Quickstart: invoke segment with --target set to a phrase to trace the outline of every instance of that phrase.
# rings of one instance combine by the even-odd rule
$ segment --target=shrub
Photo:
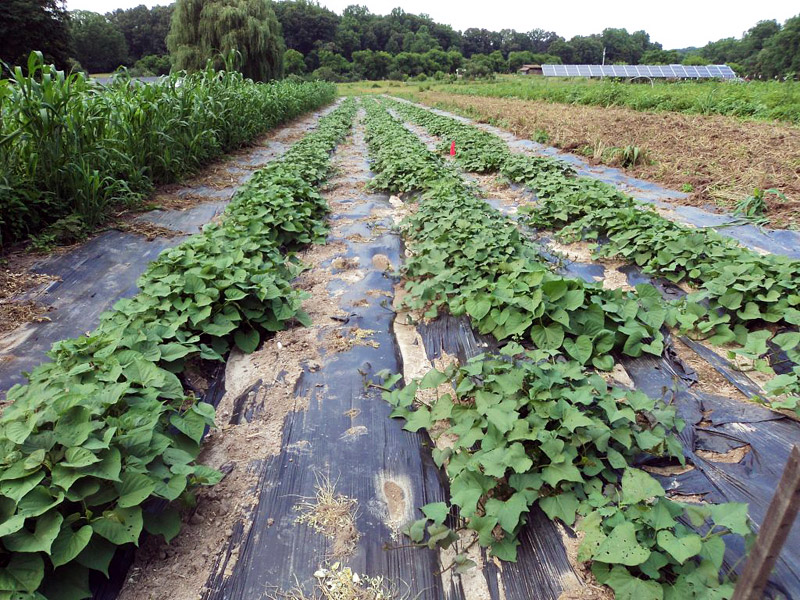
[[[147,74],[155,76],[169,75],[171,68],[171,63],[169,55],[164,55],[160,56],[156,55],[147,55],[136,61],[133,68],[143,74]]]

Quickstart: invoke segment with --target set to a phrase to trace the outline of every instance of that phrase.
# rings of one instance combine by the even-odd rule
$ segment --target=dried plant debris
[[[337,257],[332,261],[331,265],[334,269],[339,270],[358,269],[360,262],[358,257]]]
[[[377,348],[381,345],[375,340],[370,338],[376,333],[375,330],[358,328],[354,326],[343,330],[339,329],[333,331],[327,344],[328,349],[334,352],[344,352],[349,350],[356,346],[368,346],[373,348]]]
[[[357,501],[339,493],[335,490],[335,484],[327,475],[316,474],[316,492],[314,498],[304,498],[294,508],[299,514],[295,522],[309,526],[315,531],[323,535],[333,543],[330,552],[332,558],[339,558],[352,554],[360,536],[355,523],[355,513],[357,509]]]
[[[46,315],[48,308],[31,301],[7,302],[0,300],[0,335],[7,333],[26,323],[35,322],[46,322],[51,320]]]
[[[59,277],[29,272],[27,269],[10,268],[0,268],[0,335],[11,331],[28,322],[40,322],[49,320],[45,315],[50,309],[22,296],[32,291],[36,288],[59,280]]]
[[[403,600],[409,596],[398,593],[394,586],[389,585],[382,577],[372,577],[354,572],[350,567],[342,566],[338,561],[329,566],[318,569],[314,574],[316,581],[312,594],[308,595],[299,587],[289,591],[272,596],[275,600]]]
[[[132,221],[118,221],[113,224],[112,228],[122,231],[137,234],[145,237],[148,241],[152,241],[158,237],[172,238],[186,234],[183,232],[142,220],[136,220]]]
[[[724,453],[720,453],[708,450],[699,449],[694,451],[696,455],[706,460],[714,462],[737,464],[741,462],[746,455],[750,452],[751,448],[750,444],[743,444],[743,445],[728,451]]]

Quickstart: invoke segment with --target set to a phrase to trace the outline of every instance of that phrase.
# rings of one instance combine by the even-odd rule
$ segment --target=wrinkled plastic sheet
[[[222,187],[212,187],[188,183],[173,192],[177,196],[193,195],[204,199],[197,204],[183,210],[154,210],[140,216],[136,219],[180,232],[173,237],[158,237],[150,241],[139,235],[117,230],[109,230],[65,253],[45,258],[33,267],[32,272],[56,276],[61,279],[27,295],[24,299],[34,300],[48,309],[47,321],[28,323],[0,338],[0,401],[13,385],[26,383],[25,373],[48,360],[46,354],[55,342],[79,336],[96,328],[102,313],[111,309],[117,300],[135,295],[138,291],[136,281],[150,263],[164,250],[180,243],[189,235],[199,233],[203,226],[221,213],[237,188],[250,178],[256,167],[282,155],[291,145],[283,140],[284,134],[313,129],[316,117],[310,125],[303,121],[286,126],[265,144],[256,146],[228,160],[224,169],[230,176],[230,183]],[[332,110],[332,106],[317,112],[317,118]]]
[[[417,104],[421,108],[473,125],[502,138],[513,151],[524,152],[556,158],[571,165],[579,176],[591,177],[612,185],[638,200],[669,209],[675,213],[677,221],[697,227],[710,227],[722,235],[735,239],[747,247],[800,259],[800,232],[787,230],[773,230],[742,222],[732,215],[713,212],[696,207],[677,204],[671,201],[685,199],[689,195],[654,183],[629,176],[623,170],[602,165],[591,165],[584,157],[561,151],[553,147],[518,137],[507,131],[441,110]],[[393,99],[408,102],[400,98]]]
[[[661,359],[624,359],[623,364],[637,387],[652,396],[661,397],[674,404],[687,425],[679,435],[685,456],[695,468],[680,475],[660,477],[666,489],[679,495],[700,496],[708,502],[746,502],[749,506],[749,514],[758,529],[762,523],[768,506],[776,489],[792,446],[800,440],[800,423],[764,407],[720,396],[696,392],[683,381],[675,361],[667,357]],[[796,522],[781,552],[765,598],[800,598],[800,530]],[[739,462],[710,460],[698,455],[697,450],[704,450],[722,454],[747,445],[750,449]],[[727,536],[728,552],[726,559],[727,564],[741,566],[740,559],[744,550],[735,536]]]
[[[328,239],[346,244],[346,257],[357,258],[367,277],[357,283],[330,281],[329,293],[339,295],[338,304],[350,312],[344,326],[371,330],[378,347],[360,346],[326,357],[319,368],[305,372],[294,393],[311,398],[308,409],[287,415],[280,454],[254,467],[260,476],[255,491],[259,502],[245,525],[237,527],[208,584],[205,600],[240,599],[298,584],[309,593],[314,581],[313,572],[323,564],[331,542],[302,525],[295,524],[297,499],[315,495],[316,473],[322,471],[336,482],[337,492],[357,500],[356,525],[361,534],[354,554],[342,561],[356,572],[385,578],[410,598],[445,598],[456,600],[472,598],[459,576],[444,577],[438,572],[446,566],[436,550],[409,547],[405,536],[394,537],[386,522],[386,485],[401,489],[407,520],[419,518],[419,506],[448,499],[448,483],[444,474],[431,460],[432,441],[425,434],[403,431],[403,420],[390,418],[391,406],[382,400],[379,390],[365,385],[379,371],[403,372],[402,358],[393,331],[395,314],[391,307],[396,279],[369,267],[375,253],[385,254],[394,265],[402,263],[404,248],[390,217],[373,221],[381,235],[364,235],[363,224],[351,220],[370,215],[374,209],[389,209],[388,196],[354,191],[349,207],[330,218],[350,220],[341,237]],[[535,510],[522,534],[519,562],[498,567],[484,552],[484,577],[491,598],[556,600],[568,586],[574,588],[581,585],[568,561],[559,532],[541,511]],[[430,361],[443,349],[464,359],[486,349],[491,342],[450,317],[444,315],[420,330]],[[234,418],[243,419],[269,408],[251,404],[259,395],[251,390],[244,393]],[[353,411],[358,411],[357,423],[364,426],[363,434],[349,436],[354,424]],[[363,173],[349,181],[364,181],[370,176],[365,163]],[[373,240],[362,242],[357,234]]]

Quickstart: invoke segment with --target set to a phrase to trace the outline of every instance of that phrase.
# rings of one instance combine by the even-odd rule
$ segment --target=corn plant
[[[169,540],[178,534],[181,523],[177,507],[162,505],[180,499],[190,500],[193,487],[218,483],[222,474],[196,462],[205,430],[214,424],[214,407],[185,392],[180,377],[189,361],[220,361],[233,346],[252,353],[265,337],[292,324],[309,322],[301,308],[302,294],[289,283],[300,268],[286,254],[323,237],[327,207],[316,188],[329,172],[331,151],[349,129],[356,108],[351,100],[321,120],[318,128],[292,147],[281,160],[262,169],[235,195],[222,220],[158,256],[139,280],[140,293],[119,301],[91,334],[55,344],[48,355],[52,361],[33,370],[26,386],[14,386],[8,393],[9,404],[0,417],[0,598],[78,600],[90,597],[89,570],[108,574],[108,567],[119,546],[138,543],[142,530]]]
[[[31,53],[26,72],[20,67],[9,69],[11,77],[0,81],[0,245],[6,245],[35,233],[61,218],[77,214],[89,228],[98,224],[113,204],[138,204],[156,185],[172,182],[222,154],[249,141],[278,124],[331,101],[336,93],[332,84],[281,82],[257,85],[234,71],[208,69],[191,75],[176,74],[152,84],[141,84],[120,73],[107,87],[98,85],[80,73],[66,74],[44,63],[40,53]]]

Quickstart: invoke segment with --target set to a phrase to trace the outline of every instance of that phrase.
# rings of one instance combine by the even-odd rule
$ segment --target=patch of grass
[[[352,553],[360,536],[355,523],[356,500],[338,493],[335,488],[335,483],[330,480],[329,476],[317,473],[316,478],[316,490],[314,498],[303,498],[294,508],[300,513],[295,522],[307,525],[333,542],[332,555],[336,557],[344,556]]]
[[[550,143],[551,138],[547,131],[540,128],[535,130],[531,138],[534,141],[541,144],[546,144]]]
[[[513,98],[580,105],[623,106],[640,111],[667,111],[694,114],[718,114],[766,120],[777,120],[800,123],[800,84],[791,81],[783,82],[774,81],[764,82],[752,81],[747,83],[715,81],[657,82],[653,85],[638,85],[609,80],[547,78],[512,75],[501,75],[494,81],[481,82],[463,80],[438,86],[440,91],[465,95]]]
[[[733,214],[738,215],[752,221],[757,224],[763,225],[767,223],[766,213],[768,212],[768,206],[766,200],[768,194],[776,196],[780,201],[787,202],[788,200],[786,196],[778,190],[773,188],[765,190],[759,188],[755,188],[752,194],[737,202],[733,210]]]
[[[608,148],[602,152],[602,161],[608,164],[617,165],[627,169],[638,165],[650,163],[645,149],[635,145],[627,145],[623,147],[614,147]]]

